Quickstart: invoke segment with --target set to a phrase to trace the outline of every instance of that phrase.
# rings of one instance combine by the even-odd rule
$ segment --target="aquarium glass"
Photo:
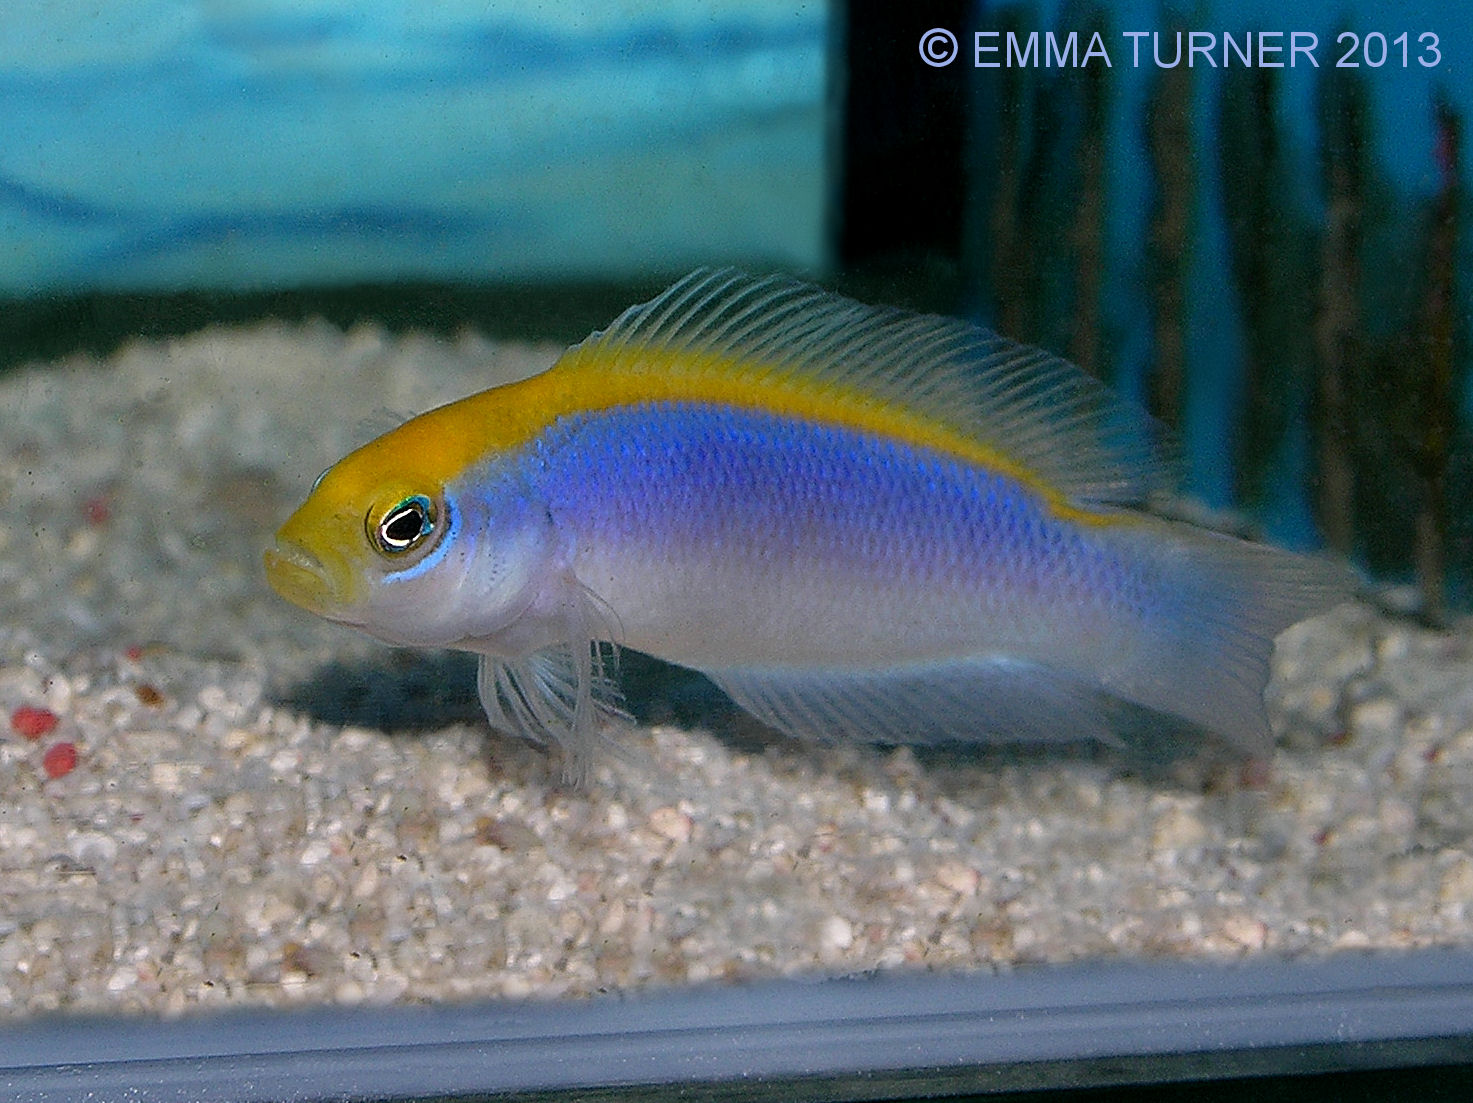
[[[689,994],[837,977],[975,985],[1105,967],[1091,1006],[1153,970],[1405,960],[1407,992],[1436,984],[1426,956],[1473,945],[1473,465],[1469,461],[1471,16],[1457,3],[868,2],[391,3],[386,0],[59,0],[0,12],[0,675],[0,1048],[39,1024],[129,1023],[165,1038],[227,1015],[573,1011],[636,998],[677,1023]],[[750,1015],[810,1014],[781,986]],[[426,422],[412,416],[520,380]]]

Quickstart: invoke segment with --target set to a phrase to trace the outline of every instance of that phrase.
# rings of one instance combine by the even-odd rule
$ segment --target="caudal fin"
[[[1354,581],[1351,571],[1336,564],[1169,521],[1152,521],[1146,525],[1121,528],[1118,539],[1138,541],[1136,552],[1150,557],[1157,569],[1159,599],[1141,627],[1139,646],[1120,656],[1102,676],[1105,688],[1129,701],[1176,716],[1221,735],[1246,752],[1259,755],[1271,750],[1272,736],[1262,696],[1269,678],[1275,638],[1290,625],[1350,598]]]

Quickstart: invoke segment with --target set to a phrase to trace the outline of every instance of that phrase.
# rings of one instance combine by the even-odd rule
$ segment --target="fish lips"
[[[345,620],[344,612],[351,603],[354,589],[351,576],[344,563],[326,561],[298,544],[279,538],[274,546],[264,552],[264,565],[267,582],[279,596],[311,612],[335,620]]]

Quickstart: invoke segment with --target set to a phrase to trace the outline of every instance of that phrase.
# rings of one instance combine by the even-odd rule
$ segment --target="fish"
[[[1346,567],[1170,519],[1151,507],[1171,476],[1161,436],[1146,414],[1071,363],[960,320],[865,304],[788,276],[702,268],[571,348],[546,372],[473,395],[412,418],[327,468],[265,554],[266,580],[288,602],[394,645],[476,652],[480,702],[493,729],[561,747],[571,775],[585,770],[622,708],[615,677],[617,650],[624,647],[703,673],[748,713],[794,738],[881,743],[1118,740],[1121,725],[1143,716],[1261,757],[1274,743],[1263,699],[1276,635],[1347,597]]]

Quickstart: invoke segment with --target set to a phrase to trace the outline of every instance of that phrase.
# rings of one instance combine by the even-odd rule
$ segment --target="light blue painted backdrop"
[[[823,258],[826,6],[803,0],[661,0],[542,4],[447,0],[19,0],[0,13],[0,295],[96,289],[240,288],[397,279],[497,279],[676,270],[715,259],[813,269]]]

